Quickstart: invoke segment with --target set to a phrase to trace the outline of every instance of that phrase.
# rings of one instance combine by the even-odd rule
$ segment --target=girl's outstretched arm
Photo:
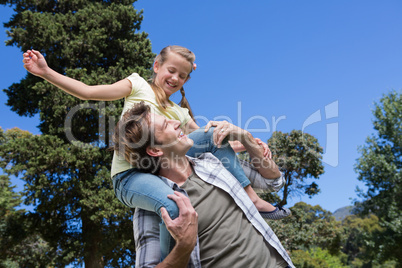
[[[48,67],[47,63],[43,55],[39,51],[33,50],[29,50],[23,54],[23,59],[24,67],[26,70],[34,75],[42,78],[66,92],[74,96],[84,100],[102,100],[107,101],[120,99],[130,94],[132,89],[131,82],[127,79],[121,80],[113,84],[89,86],[79,81],[60,74]]]

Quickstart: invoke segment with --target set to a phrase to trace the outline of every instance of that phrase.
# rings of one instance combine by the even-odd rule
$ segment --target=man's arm
[[[242,130],[242,137],[244,137],[240,141],[245,147],[250,156],[250,161],[263,177],[267,179],[275,179],[280,177],[281,173],[278,167],[274,161],[268,157],[264,157],[264,150],[262,146],[258,144],[254,137],[248,131]]]
[[[264,157],[264,146],[261,146],[255,138],[251,134],[251,133],[236,126],[226,121],[210,121],[205,128],[206,132],[211,126],[215,126],[213,137],[215,143],[219,147],[223,140],[228,137],[230,141],[239,141],[246,149],[250,156],[251,162],[255,168],[259,171],[262,176],[267,179],[274,179],[279,178],[281,174],[278,167],[273,160],[269,157]]]
[[[264,178],[254,166],[248,162],[243,160],[240,160],[240,164],[241,164],[246,176],[250,180],[252,188],[260,189],[264,190],[268,192],[277,192],[285,185],[286,181],[282,173],[280,177],[273,179],[268,179]]]
[[[191,253],[197,241],[198,227],[198,216],[187,197],[181,193],[175,192],[175,195],[169,195],[168,197],[174,200],[178,205],[180,213],[176,219],[172,220],[164,208],[161,209],[163,219],[169,232],[176,241],[176,245],[167,257],[160,263],[159,218],[155,213],[144,211],[140,212],[136,211],[134,223],[134,228],[135,240],[137,248],[137,262],[140,267],[156,267],[161,268],[170,267],[174,268],[187,267]]]
[[[165,208],[161,208],[162,217],[166,225],[167,229],[175,240],[176,244],[170,254],[165,258],[163,262],[155,267],[161,268],[170,267],[175,268],[186,267],[189,261],[191,253],[197,241],[198,229],[198,215],[192,206],[189,199],[184,194],[177,192],[173,192],[176,194],[167,196],[175,201],[179,209],[179,217],[173,220],[170,217]]]

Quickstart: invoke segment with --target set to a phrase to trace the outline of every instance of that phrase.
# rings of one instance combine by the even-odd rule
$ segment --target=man
[[[176,194],[168,196],[178,204],[180,216],[172,221],[165,209],[161,209],[162,217],[168,230],[174,239],[175,244],[167,256],[161,261],[164,254],[159,241],[160,231],[160,218],[156,213],[137,209],[134,216],[134,230],[136,245],[137,266],[142,267],[249,267],[253,268],[270,267],[293,267],[290,258],[271,229],[259,214],[253,203],[239,183],[223,166],[221,162],[210,153],[206,153],[197,158],[186,157],[186,152],[192,147],[192,140],[183,135],[179,127],[180,122],[150,113],[149,107],[141,103],[126,113],[116,128],[115,149],[134,165],[145,170],[159,174],[162,180],[174,190]],[[277,190],[282,187],[284,181],[278,168],[272,160],[263,156],[263,151],[250,133],[226,122],[210,122],[206,128],[216,126],[214,133],[214,140],[219,145],[229,133],[229,140],[239,140],[249,152],[253,164],[258,170],[252,170],[250,164],[245,170],[253,185],[264,189]],[[130,140],[141,141],[131,145]]]

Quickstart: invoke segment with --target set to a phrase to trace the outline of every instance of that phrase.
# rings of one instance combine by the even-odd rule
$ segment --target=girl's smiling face
[[[169,52],[167,59],[162,65],[157,61],[154,64],[154,71],[156,75],[155,80],[155,84],[163,89],[167,96],[168,97],[182,88],[185,82],[189,79],[189,75],[192,69],[192,64],[183,57],[175,53]]]

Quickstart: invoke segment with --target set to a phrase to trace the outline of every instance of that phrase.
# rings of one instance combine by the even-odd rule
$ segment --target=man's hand
[[[184,195],[178,192],[174,192],[174,195],[169,195],[168,197],[176,202],[178,206],[179,210],[179,215],[176,219],[172,220],[168,214],[165,208],[161,209],[162,218],[166,225],[167,229],[175,240],[176,242],[176,246],[185,251],[191,252],[196,244],[198,232],[198,215],[191,204],[189,199]]]
[[[175,201],[179,209],[179,215],[176,219],[172,220],[168,214],[165,208],[161,208],[162,219],[165,223],[167,229],[172,236],[176,240],[176,245],[166,258],[154,268],[182,268],[187,267],[191,253],[197,241],[198,229],[198,215],[191,204],[189,199],[184,195],[178,192],[174,192],[174,195],[168,195],[169,198]]]
[[[267,159],[272,159],[272,153],[269,148],[267,144],[260,139],[259,138],[255,138],[255,140],[259,146],[260,145],[263,149],[264,150],[263,153],[264,157],[269,158]]]
[[[250,133],[226,121],[209,121],[204,130],[206,132],[208,131],[210,127],[215,127],[213,135],[213,140],[219,149],[221,145],[223,140],[227,137],[229,138],[229,141],[234,141],[236,140],[242,142],[246,137],[246,136]]]

